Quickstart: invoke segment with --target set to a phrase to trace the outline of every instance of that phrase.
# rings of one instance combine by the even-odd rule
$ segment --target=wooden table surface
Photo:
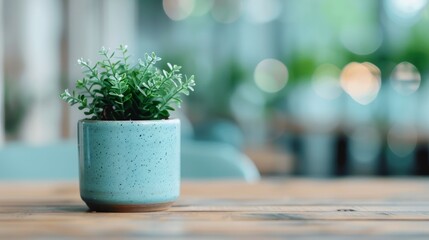
[[[429,239],[429,179],[354,179],[318,180],[299,179],[267,180],[252,184],[237,182],[183,182],[182,187],[182,197],[169,211],[150,213],[100,213],[88,212],[86,207],[79,197],[77,183],[0,182],[0,239],[76,239],[100,238],[105,239],[145,238],[152,239],[156,237],[178,239],[188,238],[233,239],[267,239],[271,238],[294,239]]]

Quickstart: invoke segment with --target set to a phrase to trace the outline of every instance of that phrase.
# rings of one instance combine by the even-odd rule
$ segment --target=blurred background
[[[353,175],[429,175],[429,85],[427,80],[429,65],[429,6],[426,0],[205,0],[0,0],[0,144],[4,147],[15,144],[38,146],[69,140],[75,144],[77,120],[85,117],[75,108],[71,108],[61,102],[58,96],[64,88],[73,88],[75,81],[82,77],[76,60],[81,57],[96,62],[98,49],[103,46],[113,49],[126,43],[135,61],[145,53],[154,51],[163,58],[161,65],[172,62],[183,66],[184,73],[196,75],[197,89],[185,102],[177,117],[182,118],[184,140],[224,143],[249,156],[263,176],[282,176],[295,175],[323,177]]]

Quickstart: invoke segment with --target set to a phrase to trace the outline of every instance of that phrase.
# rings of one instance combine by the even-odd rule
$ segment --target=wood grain
[[[359,179],[315,180],[302,179],[270,180],[249,184],[238,182],[184,182],[182,188],[182,197],[168,211],[149,213],[91,213],[79,197],[77,183],[30,183],[6,182],[0,183],[0,239],[54,239],[58,238],[65,239],[73,238],[80,239],[97,238],[110,239],[143,238],[172,238],[177,239],[190,238],[199,239],[204,238],[217,239],[221,238],[264,239],[274,238],[303,239],[429,239],[429,179]]]

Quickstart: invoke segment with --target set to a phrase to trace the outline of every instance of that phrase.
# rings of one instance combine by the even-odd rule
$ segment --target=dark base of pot
[[[85,202],[90,209],[91,211],[102,212],[149,212],[162,211],[166,210],[172,206],[173,202],[151,204],[107,204],[99,203],[91,201],[85,201]]]

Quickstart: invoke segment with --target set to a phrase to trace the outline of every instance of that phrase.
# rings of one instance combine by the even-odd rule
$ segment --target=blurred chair
[[[76,140],[70,140],[43,146],[33,146],[22,143],[11,143],[0,149],[0,180],[69,180],[78,179],[78,155],[77,151]],[[182,179],[233,179],[249,181],[254,181],[259,179],[259,173],[252,161],[243,154],[228,144],[207,142],[192,141],[188,140],[183,142],[182,151]]]
[[[183,179],[232,179],[250,181],[248,182],[260,180],[260,175],[254,163],[244,154],[238,150],[244,145],[244,137],[237,125],[225,120],[214,120],[201,124],[194,131],[194,127],[190,122],[185,115],[178,111],[176,117],[181,119],[182,136],[181,173]]]
[[[76,140],[72,140],[68,141],[62,141],[52,144],[41,146],[34,146],[23,143],[10,143],[3,147],[0,147],[0,180],[69,180],[78,178],[78,168]]]
[[[207,121],[199,124],[195,127],[194,136],[196,140],[208,141],[221,142],[226,143],[233,146],[237,149],[242,149],[245,141],[243,132],[241,130],[236,124],[228,120],[218,119]]]
[[[224,143],[197,141],[188,141],[182,143],[182,177],[188,179],[233,179],[249,181],[256,181],[260,179],[260,174],[252,161],[245,155],[232,146]]]

